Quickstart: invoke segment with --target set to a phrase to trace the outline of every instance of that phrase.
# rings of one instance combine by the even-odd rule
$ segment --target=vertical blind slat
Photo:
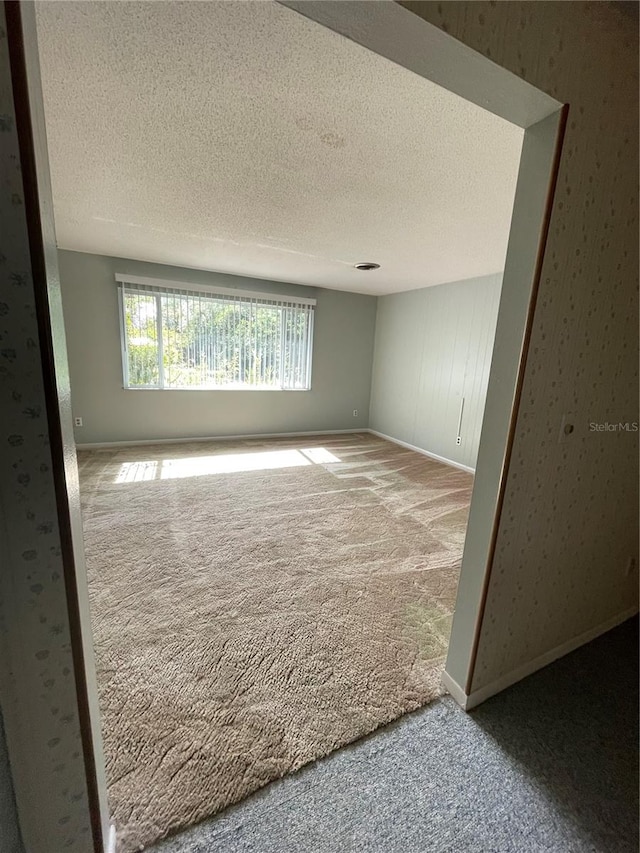
[[[310,387],[310,376],[313,318],[313,305],[237,294],[226,296],[156,288],[144,285],[127,286],[125,282],[122,286],[124,324],[124,354],[129,388],[240,388],[305,389]]]

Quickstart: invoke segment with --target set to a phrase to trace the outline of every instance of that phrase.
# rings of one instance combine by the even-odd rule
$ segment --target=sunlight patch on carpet
[[[166,446],[79,452],[86,554],[110,808],[118,831],[119,851],[130,853],[208,817],[259,788],[429,702],[442,693],[441,678],[453,610],[472,483],[472,476],[365,433],[306,439],[304,448],[294,439],[183,444],[168,455]]]
[[[323,447],[236,454],[220,454],[209,456],[184,457],[169,459],[123,462],[120,467],[114,482],[118,484],[163,479],[173,479],[191,477],[306,466],[313,464],[325,464],[339,462],[339,458]]]

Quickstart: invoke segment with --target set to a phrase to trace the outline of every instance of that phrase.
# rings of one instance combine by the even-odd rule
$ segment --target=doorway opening
[[[436,457],[453,458],[419,443],[371,426],[371,420],[337,428],[319,416],[309,430],[297,426],[306,423],[304,387],[294,388],[283,386],[283,374],[268,374],[280,383],[276,392],[293,397],[292,429],[283,429],[278,418],[270,414],[278,429],[226,427],[212,435],[236,436],[237,444],[211,447],[199,444],[148,448],[85,448],[80,454],[80,470],[87,497],[85,519],[90,515],[92,528],[86,534],[89,576],[106,578],[103,570],[118,568],[102,587],[88,585],[93,599],[95,632],[105,631],[103,644],[98,648],[98,673],[104,701],[115,703],[114,719],[137,720],[138,732],[146,730],[150,749],[140,778],[136,736],[114,738],[119,741],[106,777],[112,802],[122,791],[122,801],[129,813],[118,827],[124,845],[146,844],[185,825],[184,814],[175,814],[173,795],[167,804],[154,802],[154,810],[146,811],[140,797],[127,786],[135,778],[149,790],[159,769],[170,780],[176,780],[182,805],[193,821],[239,798],[255,788],[429,700],[438,694],[442,667],[428,664],[437,659],[443,663],[455,595],[455,579],[445,607],[432,593],[405,600],[398,596],[399,609],[389,608],[390,585],[377,585],[373,566],[378,562],[385,564],[384,577],[420,572],[417,557],[428,563],[429,554],[436,556],[426,571],[437,567],[455,575],[462,555],[465,507],[472,506],[444,683],[462,705],[474,702],[470,688],[483,596],[500,505],[500,491],[508,458],[509,436],[527,342],[527,330],[535,294],[535,281],[560,124],[557,104],[539,93],[528,98],[525,117],[520,81],[511,81],[494,101],[487,98],[481,74],[469,84],[469,67],[458,63],[454,81],[447,77],[446,50],[456,51],[461,45],[451,45],[446,36],[407,18],[408,13],[392,4],[379,3],[365,24],[357,19],[357,9],[347,2],[340,11],[331,4],[274,5],[299,23],[309,17],[326,29],[346,36],[377,56],[381,55],[476,105],[481,101],[493,114],[526,128],[504,275],[492,283],[494,301],[478,299],[484,309],[493,303],[497,328],[493,359],[486,363],[487,402],[482,429],[482,378],[478,378],[479,402],[475,428],[479,446],[477,466],[461,462],[462,470],[443,467]],[[194,274],[169,279],[166,268],[149,269],[149,263],[178,265],[174,255],[151,256],[148,249],[135,255],[119,251],[113,264],[104,261],[114,255],[100,254],[88,245],[78,260],[80,241],[72,251],[63,252],[61,263],[64,303],[66,282],[96,275],[96,262],[111,280],[104,318],[109,317],[113,303],[119,306],[118,320],[125,368],[144,355],[152,372],[155,357],[159,373],[168,368],[182,370],[182,381],[201,370],[198,352],[202,351],[202,328],[216,322],[217,313],[230,310],[235,326],[244,327],[230,345],[262,351],[282,354],[289,331],[282,332],[282,308],[301,298],[295,284],[309,288],[309,282],[290,282],[291,275],[267,267],[263,277],[285,278],[275,286],[261,287],[252,307],[247,281],[234,287],[245,292],[239,307],[223,292],[225,285],[213,284],[206,273],[196,272],[186,256],[179,265]],[[378,318],[368,353],[374,374],[372,414],[376,417],[396,416],[391,392],[398,386],[393,378],[387,384],[390,360],[384,357],[384,338],[394,319],[393,295],[381,311],[380,305],[390,293],[380,297],[355,284],[350,292],[353,312],[362,323],[373,310],[366,297],[376,296]],[[147,430],[145,438],[115,439],[139,443],[150,443],[159,438],[158,427],[183,405],[177,398],[184,389],[179,385],[161,387],[159,375],[156,385],[120,388],[132,417]],[[279,709],[275,714],[273,694],[262,688],[269,683],[280,700],[291,686],[333,684],[333,689],[316,702],[308,727],[288,727]],[[180,600],[180,589],[187,579],[176,570],[175,549],[180,549],[190,565],[204,566],[213,551],[222,574],[216,593],[218,610],[196,613],[195,605],[211,594],[212,578],[210,570],[189,578],[189,594]],[[325,642],[315,613],[326,616],[334,651],[350,647],[339,638],[358,634],[361,657],[346,655],[344,659],[363,661],[363,670],[344,673],[321,657]],[[470,394],[457,390],[447,402],[446,419],[455,421],[454,447],[468,448],[465,417],[469,416]],[[114,641],[124,633],[113,620],[116,611],[123,615],[126,588],[137,605],[146,600],[148,621],[138,619],[136,629],[120,647]],[[389,32],[389,26],[400,29],[406,37],[401,43],[413,56],[390,56],[378,47],[380,34]],[[324,306],[325,316],[333,309],[334,325],[327,337],[335,339],[335,330],[349,315],[343,303],[318,281],[312,286],[329,292]],[[425,538],[412,553],[401,554],[402,547],[412,535],[404,525],[416,523],[416,514],[429,521]],[[121,241],[117,219],[90,214],[91,230]],[[316,293],[316,303],[307,310],[317,316],[312,323],[315,377],[323,367],[316,359],[322,304]],[[212,779],[214,800],[222,788],[221,799],[199,811],[203,791],[194,782],[206,776]],[[236,500],[244,487],[243,514],[230,515],[222,529],[214,530],[217,520],[225,515],[225,501]],[[176,702],[177,716],[161,718],[170,703],[162,703],[162,692],[170,684],[177,698],[188,697],[183,706]],[[369,677],[375,666],[383,673],[381,694],[395,710],[381,709]],[[146,297],[162,307],[154,313],[127,311],[127,295],[141,302]],[[320,133],[321,144],[333,151],[341,150],[345,143],[338,131]],[[309,702],[310,692],[301,692],[299,700],[283,705],[299,720]],[[210,763],[213,753],[227,746],[232,766],[229,772]],[[387,618],[402,613],[403,647],[389,642],[395,628]],[[215,697],[220,735],[210,741],[211,717],[205,707]],[[179,529],[171,538],[171,549],[163,550],[163,537],[176,521],[171,509],[181,508]],[[195,340],[185,344],[189,331],[189,314],[198,301],[195,329],[200,338],[199,351]],[[369,409],[366,394],[362,405],[340,397],[340,406],[346,403],[356,420]],[[239,566],[241,570],[234,600],[223,600],[229,589],[225,581]],[[309,508],[309,494],[320,500],[310,508],[313,522],[300,527],[299,505]],[[329,588],[319,566],[332,561],[338,580],[334,588]],[[355,545],[375,551],[371,557],[354,568],[352,557]],[[281,312],[273,329],[258,322],[259,311]],[[432,293],[427,293],[419,310],[430,317],[437,316]],[[351,267],[379,264],[376,256],[370,255],[349,258]],[[350,688],[365,692],[346,702],[345,708],[337,707],[336,699]],[[302,650],[307,668],[288,662],[285,651]],[[398,667],[398,649],[418,648],[418,654]],[[298,620],[272,620],[283,613],[283,602],[291,603]],[[380,667],[390,649],[395,660],[392,679]],[[264,655],[266,642],[279,633],[278,655]],[[491,323],[482,325],[484,352],[491,349]],[[351,352],[351,363],[362,357],[361,341],[367,336],[362,332]],[[196,614],[195,622],[214,624],[213,632],[206,636],[189,621]],[[388,530],[390,518],[399,524],[392,538],[376,534],[381,527]],[[249,390],[216,386],[215,394],[249,394]],[[243,423],[256,423],[255,402],[241,404],[250,408]],[[276,393],[254,381],[250,396]],[[249,610],[255,618],[246,621],[246,637],[238,633],[238,625]],[[230,647],[234,654],[230,659],[211,652],[215,647]],[[188,603],[177,630],[175,621],[179,601]],[[309,117],[298,127],[301,133],[317,131]],[[459,322],[469,298],[462,294],[455,318]],[[283,434],[288,433],[335,433],[307,439]],[[344,374],[345,359],[335,359],[334,377]],[[250,678],[251,686],[241,682],[256,663],[259,678]],[[283,567],[287,583],[274,583],[275,570]],[[464,280],[455,277],[446,282],[431,282],[430,290]],[[270,510],[256,525],[257,507],[268,505]],[[254,559],[267,542],[268,563]],[[256,567],[267,566],[260,585],[255,583]],[[75,413],[82,421],[79,431],[91,423],[82,410]],[[155,700],[158,714],[147,718],[143,715]],[[158,548],[151,558],[146,547],[153,537]],[[385,539],[395,539],[389,552],[381,557]],[[154,398],[149,411],[141,408],[145,395]],[[471,479],[464,467],[477,471],[471,499]],[[119,298],[115,281],[118,275],[126,291]],[[376,275],[377,269],[355,270],[354,275]],[[294,546],[285,554],[280,546],[288,537]],[[438,535],[438,522],[447,517],[447,529]],[[274,237],[267,235],[265,253],[273,249]],[[161,562],[169,554],[169,573],[162,572]],[[425,39],[432,39],[437,51],[425,50]],[[145,223],[127,221],[129,233]],[[438,72],[424,68],[424,61],[434,61]],[[67,304],[82,305],[81,296],[64,305],[69,324]],[[453,504],[447,508],[442,497],[454,494]],[[414,424],[425,420],[414,406]],[[395,675],[404,693],[393,693]],[[336,734],[336,719],[340,726],[347,722],[346,732]],[[416,311],[409,303],[405,314],[415,319]],[[306,548],[313,548],[323,559],[311,558]],[[158,728],[166,724],[166,738],[158,738]],[[294,257],[300,250],[288,246],[284,252]],[[244,275],[256,279],[255,263]],[[259,445],[247,443],[254,434],[260,434]],[[402,345],[408,344],[405,327],[401,327]],[[191,773],[193,778],[184,788],[179,785]],[[350,625],[349,620],[363,614],[367,617]],[[229,626],[229,636],[223,636],[225,617]],[[415,456],[412,446],[430,455]],[[408,386],[409,396],[418,394],[415,386]],[[89,351],[100,343],[93,335]],[[170,345],[180,352],[171,360]],[[489,78],[496,69],[482,67]],[[283,405],[281,396],[273,405],[279,410]],[[475,55],[461,59],[485,62]],[[438,511],[430,518],[428,510],[436,505]],[[188,439],[199,435],[192,432],[179,438]],[[378,433],[396,440],[394,446]],[[337,611],[331,612],[333,602],[341,604]],[[381,378],[376,392],[376,368]],[[130,747],[126,752],[118,751],[123,743]],[[257,683],[261,688],[254,694],[250,689]],[[248,375],[239,368],[243,384]],[[85,444],[114,444],[104,440]],[[269,334],[276,341],[270,351]],[[189,407],[201,405],[187,398]],[[120,557],[114,555],[113,547],[121,549]],[[306,382],[298,369],[298,382]],[[286,748],[284,757],[278,750],[284,744]],[[428,498],[437,492],[439,502]],[[401,292],[422,290],[414,286]],[[122,623],[131,624],[131,613]],[[256,634],[264,638],[256,646]],[[166,232],[158,244],[167,242]],[[261,667],[269,673],[266,682]],[[272,597],[274,586],[280,597]],[[164,311],[165,326],[159,315]],[[155,631],[157,640],[149,642]],[[242,786],[250,776],[248,788]],[[471,310],[472,321],[478,312]],[[258,624],[264,633],[255,632]],[[54,204],[56,190],[54,170]]]

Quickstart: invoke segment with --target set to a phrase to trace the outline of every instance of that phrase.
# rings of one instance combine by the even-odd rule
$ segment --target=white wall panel
[[[473,469],[477,456],[501,286],[502,274],[495,275],[379,297],[376,330],[370,416],[370,428]],[[456,441],[461,404],[464,399],[460,446]]]

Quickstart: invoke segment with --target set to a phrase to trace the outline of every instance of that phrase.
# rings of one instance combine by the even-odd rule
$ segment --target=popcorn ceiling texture
[[[286,8],[271,2],[156,3],[42,3],[37,6],[58,244],[65,249],[369,293],[398,291],[494,273],[503,269],[522,140],[524,131]],[[374,275],[355,271],[354,263],[371,260],[383,265]]]
[[[406,2],[404,6],[557,99],[571,105],[542,276],[508,482],[472,689],[487,685],[554,648],[637,606],[638,574],[625,574],[630,558],[638,559],[638,433],[623,431],[591,432],[590,423],[638,422],[638,70],[637,5],[620,3]],[[557,442],[563,413],[571,413],[575,431],[562,443]]]
[[[79,453],[86,549],[103,722],[109,797],[123,851],[132,851],[210,815],[277,778],[432,700],[441,693],[440,679],[450,629],[473,477],[367,434],[299,439],[166,445]]]

